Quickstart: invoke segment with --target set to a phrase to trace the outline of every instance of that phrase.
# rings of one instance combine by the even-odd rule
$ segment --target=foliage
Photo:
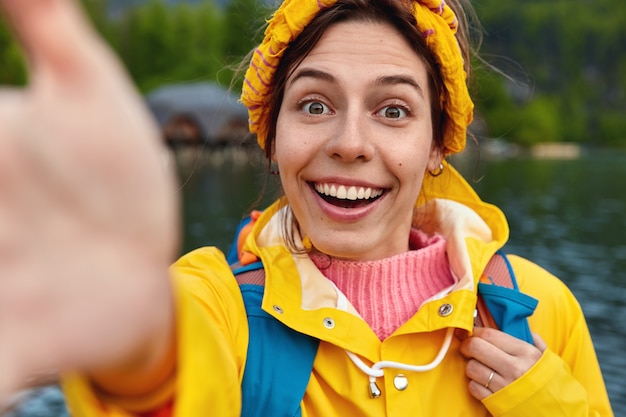
[[[224,28],[224,52],[229,62],[242,62],[242,59],[248,54],[252,47],[261,42],[263,32],[259,31],[262,26],[258,25],[267,14],[268,10],[261,7],[259,2],[255,0],[237,0],[229,3],[226,9],[226,16],[225,20],[227,23]],[[241,79],[234,83],[234,88],[241,89]],[[231,79],[235,72],[234,68],[226,75]]]
[[[22,54],[13,38],[11,36],[6,25],[0,20],[0,84],[23,85],[26,81],[26,74],[24,60]]]
[[[528,145],[541,141],[572,141],[594,145],[626,146],[626,82],[626,55],[622,50],[626,40],[626,26],[622,23],[626,12],[626,3],[607,0],[505,0],[473,0],[474,5],[484,28],[484,37],[480,56],[507,75],[501,74],[476,61],[476,77],[478,88],[475,97],[477,111],[487,125],[486,135]],[[108,0],[82,0],[97,29],[118,53],[141,91],[145,92],[163,84],[197,80],[212,80],[228,86],[235,73],[233,69],[260,39],[262,25],[269,12],[259,0],[179,0],[162,0],[124,1],[130,5],[120,14],[112,14],[123,2]],[[4,26],[0,22],[0,83],[22,85],[26,80],[22,55]]]
[[[622,50],[626,40],[626,26],[622,23],[626,12],[626,3],[606,0],[527,0],[522,3],[511,0],[480,0],[475,5],[485,31],[482,54],[488,61],[507,56],[523,69],[522,76],[531,92],[524,102],[514,102],[510,94],[492,97],[485,102],[480,96],[476,105],[483,114],[489,127],[488,135],[502,135],[521,144],[530,144],[535,140],[572,141],[596,145],[626,146],[626,116],[626,56]],[[493,87],[495,74],[483,74],[479,83],[481,91]],[[499,81],[506,86],[513,84],[501,76]],[[514,111],[517,115],[509,114],[503,116],[504,108]],[[513,68],[513,78],[520,76],[519,68]],[[502,71],[509,73],[506,67]]]
[[[131,9],[115,23],[116,31],[112,43],[129,70],[141,90],[146,91],[163,84],[201,79],[215,79],[224,59],[221,46],[221,30],[223,23],[221,13],[210,0],[194,6],[187,4],[171,7],[160,1],[153,0],[143,6]]]
[[[517,139],[518,143],[529,146],[542,142],[553,142],[560,141],[563,136],[563,126],[559,121],[558,99],[543,95],[531,101],[524,107],[520,113],[520,121],[515,128],[512,135]]]

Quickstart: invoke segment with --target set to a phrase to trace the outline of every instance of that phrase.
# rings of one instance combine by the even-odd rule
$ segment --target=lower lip
[[[361,207],[353,208],[347,208],[339,207],[329,203],[325,200],[311,187],[311,190],[318,205],[326,216],[333,221],[345,223],[350,223],[359,221],[368,216],[380,203],[385,198],[385,194],[384,194],[371,203]]]

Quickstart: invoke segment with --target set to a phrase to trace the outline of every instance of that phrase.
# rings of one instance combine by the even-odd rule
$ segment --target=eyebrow
[[[404,84],[413,87],[421,97],[425,98],[424,92],[420,85],[413,77],[406,75],[390,75],[386,76],[382,76],[376,79],[375,85],[380,86],[399,85]],[[337,79],[331,74],[327,72],[310,68],[305,68],[296,72],[289,83],[291,85],[301,78],[311,78],[326,81],[332,83],[336,83]]]
[[[392,75],[388,76],[382,76],[377,79],[375,84],[380,86],[406,84],[412,87],[419,93],[422,98],[425,98],[424,92],[419,84],[413,77],[404,75]]]
[[[296,81],[301,78],[312,78],[329,82],[334,83],[336,82],[336,78],[331,74],[324,71],[313,69],[306,68],[296,72],[289,84],[292,85]]]

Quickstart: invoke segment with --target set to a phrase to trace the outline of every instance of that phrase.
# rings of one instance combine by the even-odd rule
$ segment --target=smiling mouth
[[[377,188],[365,187],[348,186],[325,183],[313,183],[313,187],[320,197],[330,204],[344,208],[355,208],[365,206],[375,201],[383,195],[385,190]]]

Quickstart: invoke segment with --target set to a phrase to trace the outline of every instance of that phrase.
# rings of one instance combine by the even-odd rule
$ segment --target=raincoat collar
[[[420,198],[416,205],[413,225],[430,234],[439,233],[446,238],[451,270],[458,281],[449,294],[439,294],[424,303],[420,311],[394,334],[419,331],[432,331],[444,328],[457,327],[471,332],[473,328],[473,314],[476,303],[477,284],[485,267],[495,252],[503,246],[508,237],[508,226],[502,212],[496,207],[482,201],[471,187],[450,164],[445,163],[444,173],[437,177],[425,176],[422,195],[428,195],[428,199]],[[259,217],[242,249],[258,256],[266,266],[266,289],[262,307],[267,312],[294,329],[303,331],[324,340],[327,334],[316,331],[326,309],[336,309],[338,297],[336,288],[321,273],[306,254],[291,254],[285,245],[282,235],[284,216],[289,214],[285,198],[275,202]],[[443,318],[437,311],[443,303],[454,304],[456,314]],[[354,308],[350,305],[346,314],[358,315]],[[305,237],[302,243],[305,247],[310,244]],[[371,330],[361,329],[376,337]],[[332,342],[341,345],[340,339]],[[367,327],[364,321],[359,321]]]

